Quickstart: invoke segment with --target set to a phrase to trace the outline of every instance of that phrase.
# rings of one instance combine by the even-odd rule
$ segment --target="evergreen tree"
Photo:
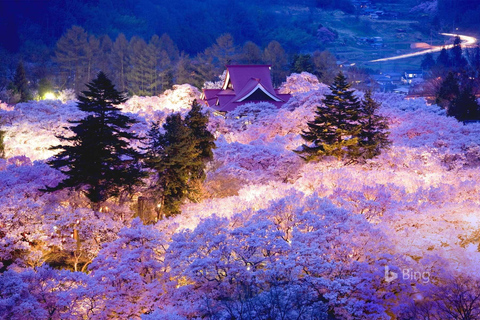
[[[124,34],[120,33],[117,37],[113,45],[112,53],[111,57],[111,61],[113,72],[114,77],[115,75],[114,81],[115,85],[124,93],[127,89],[127,81],[128,63],[129,59],[128,54],[129,54],[128,47],[128,42]]]
[[[386,118],[377,114],[380,104],[373,99],[371,95],[371,91],[367,91],[361,103],[360,122],[361,129],[358,136],[361,157],[365,159],[370,159],[380,154],[382,149],[386,147],[391,143],[388,138],[388,124]]]
[[[220,72],[215,69],[214,63],[214,59],[211,53],[211,48],[207,48],[204,53],[199,53],[194,60],[189,60],[187,55],[187,60],[184,60],[184,62],[191,70],[189,78],[193,80],[193,82],[187,82],[189,83],[193,83],[196,87],[201,88],[205,81],[214,81],[218,76]],[[183,61],[179,61],[180,64]]]
[[[113,43],[111,39],[108,35],[104,35],[99,38],[100,44],[99,51],[100,51],[95,63],[96,67],[107,75],[112,81],[114,83],[112,76],[113,76],[113,70],[111,60],[112,57]]]
[[[88,36],[88,43],[85,49],[86,64],[85,77],[85,82],[90,82],[92,79],[94,74],[98,73],[97,67],[99,63],[101,57],[100,40],[93,35]]]
[[[20,99],[19,102],[25,102],[31,100],[32,96],[31,98],[30,92],[28,86],[28,79],[27,81],[25,70],[22,62],[20,61],[17,66],[12,85],[14,92],[20,95]]]
[[[139,165],[140,154],[129,146],[129,142],[134,139],[138,139],[136,135],[127,131],[136,121],[129,117],[121,114],[117,105],[126,101],[124,95],[117,91],[112,83],[101,71],[95,79],[87,85],[88,89],[79,98],[78,108],[90,115],[78,121],[69,121],[72,125],[69,129],[74,135],[66,137],[61,136],[57,138],[69,143],[52,147],[52,149],[61,151],[48,164],[68,176],[55,187],[46,187],[45,191],[49,192],[66,188],[73,188],[83,190],[88,198],[94,205],[94,210],[102,202],[112,196],[118,196],[122,190],[131,191],[131,187],[139,183],[143,175]]]
[[[212,55],[214,64],[216,68],[217,74],[219,74],[224,70],[226,65],[230,64],[236,59],[236,55],[237,49],[234,44],[234,40],[231,34],[226,34],[222,35],[216,39],[216,43],[212,45],[212,48],[207,48],[206,52],[208,52]]]
[[[312,58],[314,66],[314,74],[318,77],[319,81],[325,84],[330,85],[333,81],[338,73],[339,68],[336,62],[335,56],[328,50],[322,51],[315,51]]]
[[[458,81],[453,73],[449,72],[446,77],[444,81],[442,82],[435,95],[436,95],[435,103],[443,108],[447,109],[450,102],[454,100],[458,96],[460,92]]]
[[[475,96],[472,91],[472,86],[465,86],[460,92],[458,96],[453,99],[450,103],[447,109],[447,115],[455,117],[458,121],[473,120],[480,120],[480,108]]]
[[[176,63],[175,74],[175,83],[180,84],[189,83],[197,86],[197,84],[194,84],[193,78],[192,74],[194,73],[193,67],[190,59],[189,56],[182,53],[179,58],[177,65]]]
[[[193,177],[202,181],[205,179],[205,171],[206,163],[213,160],[213,150],[215,147],[215,137],[208,131],[207,127],[209,119],[208,113],[202,113],[202,107],[194,99],[192,106],[185,119],[185,123],[192,130],[192,136],[195,141],[199,155],[198,156],[197,166],[191,168]]]
[[[280,43],[274,40],[272,40],[264,50],[264,61],[269,64],[271,64],[271,69],[272,81],[274,86],[278,86],[284,81],[287,74],[286,70],[288,69],[287,63],[287,57],[285,51],[282,47]]]
[[[429,70],[433,67],[435,66],[435,59],[434,61],[433,56],[431,53],[427,53],[421,63],[421,68],[424,70]]]
[[[167,33],[163,33],[159,40],[160,45],[159,47],[160,51],[163,51],[167,53],[167,57],[168,57],[170,61],[177,61],[179,57],[179,51],[176,45]]]
[[[179,112],[168,116],[163,126],[164,134],[160,133],[158,124],[153,125],[148,134],[147,157],[146,161],[149,167],[157,173],[155,191],[159,195],[162,211],[167,216],[175,215],[180,213],[180,206],[191,190],[192,172],[192,168],[198,168],[200,165],[200,152],[197,147],[196,141],[192,137],[192,130],[187,127]]]
[[[133,36],[129,43],[128,52],[129,66],[127,74],[129,92],[136,95],[148,95],[148,88],[151,84],[151,64],[148,63],[152,61],[151,54],[150,56],[151,51],[147,51],[147,43],[143,39]]]
[[[465,67],[467,63],[466,59],[463,56],[463,52],[461,46],[461,39],[457,36],[456,35],[454,42],[453,47],[450,51],[451,55],[451,66],[457,70],[461,69]]]
[[[334,80],[333,84],[330,86],[331,94],[327,94],[322,104],[317,106],[316,115],[313,121],[307,123],[308,129],[301,134],[302,138],[311,144],[303,144],[300,151],[296,151],[307,161],[313,161],[318,160],[324,156],[334,156],[340,159],[349,158],[353,158],[359,155],[358,142],[358,134],[360,129],[358,120],[359,120],[360,103],[354,95],[354,90],[349,90],[350,86],[347,82],[345,77],[341,71]]]
[[[290,69],[292,73],[298,73],[305,72],[314,73],[315,66],[313,62],[312,57],[310,54],[295,54],[293,58],[292,64]]]
[[[480,47],[477,45],[473,50],[473,52],[469,51],[471,52],[471,61],[470,63],[472,67],[475,74],[475,77],[478,77],[480,74]]]
[[[55,60],[59,66],[61,71],[61,75],[66,86],[74,88],[77,95],[83,89],[87,79],[88,63],[87,51],[89,51],[88,36],[84,29],[78,26],[74,26],[66,32],[56,43]]]
[[[251,41],[247,41],[243,46],[241,54],[239,59],[241,63],[246,64],[262,64],[263,61],[262,56],[262,52],[260,48],[254,43]]]
[[[451,65],[451,61],[447,51],[444,47],[437,58],[436,62],[437,66],[445,68],[449,68]]]
[[[157,95],[173,86],[173,77],[172,66],[173,60],[170,59],[169,54],[165,48],[169,50],[174,52],[174,48],[171,48],[171,40],[168,36],[164,34],[161,39],[157,35],[153,35],[148,46],[148,50],[152,51],[150,55],[152,62],[152,69],[156,72],[152,74],[153,78],[151,82],[155,86],[152,86],[151,95]],[[178,57],[175,58],[178,60]]]
[[[147,135],[146,162],[148,167],[156,172],[156,184],[153,191],[162,204],[162,211],[168,216],[180,213],[180,205],[187,198],[191,198],[195,191],[195,185],[205,180],[205,173],[206,163],[214,158],[212,149],[215,148],[214,137],[207,129],[208,119],[208,114],[202,113],[201,106],[194,100],[191,109],[183,121],[179,113],[168,116],[163,127],[164,134],[160,132],[158,123],[153,124]]]

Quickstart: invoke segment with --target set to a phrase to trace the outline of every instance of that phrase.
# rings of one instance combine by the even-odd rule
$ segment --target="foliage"
[[[184,121],[179,113],[170,114],[164,122],[162,134],[158,123],[154,123],[148,132],[147,153],[147,165],[156,172],[155,187],[156,198],[160,201],[164,213],[168,216],[180,213],[180,206],[187,197],[193,198],[197,184],[205,179],[206,164],[213,159],[213,150],[215,146],[215,138],[208,130],[208,113],[203,113],[200,105],[194,100]]]
[[[15,72],[12,84],[11,83],[14,93],[21,95],[20,96],[20,98],[18,102],[25,102],[31,99],[32,98],[29,89],[28,81],[22,61],[20,61],[17,66],[16,72]]]
[[[314,121],[308,123],[308,130],[302,132],[302,138],[312,145],[303,144],[300,150],[296,151],[307,161],[316,161],[325,156],[334,156],[340,159],[354,157],[358,156],[358,135],[360,128],[358,123],[360,104],[353,90],[349,90],[350,86],[347,82],[343,73],[339,73],[330,87],[332,93],[327,95],[321,104],[317,105]]]
[[[458,81],[453,72],[449,72],[448,74],[441,84],[436,93],[435,103],[440,106],[446,109],[451,102],[459,95],[460,91]]]
[[[87,54],[89,49],[88,35],[84,29],[78,26],[73,26],[60,38],[56,44],[55,57],[55,61],[60,67],[62,77],[67,86],[74,89],[76,94],[80,93],[84,88],[84,84],[88,83],[91,79],[88,78],[87,70],[86,66],[90,65],[88,61],[91,57]]]
[[[287,57],[284,49],[278,41],[272,40],[267,46],[264,50],[264,61],[271,65],[271,73],[273,85],[277,86],[281,84],[287,73],[286,71],[287,67]]]
[[[314,71],[314,65],[312,60],[312,56],[309,54],[295,54],[293,58],[292,64],[290,69],[292,73],[299,73],[304,72],[313,73]]]
[[[192,174],[194,178],[203,181],[205,178],[206,163],[213,160],[213,150],[215,147],[215,138],[207,127],[209,120],[209,116],[207,112],[203,114],[200,104],[194,99],[191,109],[185,117],[185,125],[190,128],[192,137],[195,142],[196,148],[198,151],[199,165],[195,167],[190,168]]]
[[[78,121],[69,121],[75,125],[69,128],[73,135],[67,137],[63,136],[57,138],[70,143],[52,147],[53,150],[61,150],[54,158],[48,162],[52,167],[58,169],[68,177],[54,187],[47,187],[47,191],[53,191],[65,188],[85,189],[85,193],[92,203],[97,204],[102,202],[112,196],[119,196],[122,189],[129,188],[138,183],[143,175],[138,165],[140,155],[129,146],[129,141],[138,138],[127,130],[136,122],[131,118],[119,113],[119,108],[114,106],[126,101],[122,94],[116,90],[111,82],[103,73],[99,73],[96,79],[87,85],[89,90],[84,92],[79,98],[78,108],[90,115]]]
[[[360,116],[360,123],[361,129],[358,135],[358,140],[360,151],[360,158],[371,159],[376,156],[380,155],[381,151],[391,143],[388,138],[388,123],[386,118],[378,114],[380,106],[372,97],[371,91],[367,91],[364,96],[363,100],[361,101]]]
[[[452,116],[461,121],[470,120],[478,120],[480,117],[479,105],[473,92],[473,83],[468,79],[464,73],[459,75],[450,71],[439,87],[436,93],[436,98],[435,102],[440,106],[446,109],[447,115]],[[459,80],[459,79],[457,79],[463,75],[463,79]]]
[[[339,68],[336,62],[336,58],[331,52],[324,50],[326,51],[316,51],[313,53],[314,73],[323,84],[329,85],[332,83],[335,77],[339,73]]]
[[[434,61],[433,56],[431,53],[427,53],[422,60],[421,64],[421,68],[424,70],[428,70],[433,69],[431,68],[435,66],[435,59]]]
[[[192,190],[191,188],[192,182],[195,178],[192,174],[194,169],[196,170],[202,166],[202,162],[197,144],[192,135],[192,130],[187,126],[179,113],[174,113],[167,117],[163,126],[164,133],[160,133],[158,124],[153,125],[148,133],[147,152],[147,162],[149,167],[155,171],[156,175],[156,183],[155,190],[161,205],[161,209],[167,217],[180,213],[180,206]],[[194,172],[198,175],[198,171]]]
[[[475,96],[472,91],[472,87],[467,85],[463,88],[460,92],[450,103],[447,110],[447,115],[454,117],[460,121],[471,120],[480,120],[480,107]]]

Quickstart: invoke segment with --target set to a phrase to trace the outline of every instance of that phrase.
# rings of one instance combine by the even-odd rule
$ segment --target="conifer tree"
[[[435,59],[434,61],[433,56],[431,53],[427,53],[424,57],[424,58],[421,63],[421,68],[424,70],[428,70],[432,69],[435,65]]]
[[[459,95],[460,91],[458,81],[453,73],[449,72],[437,91],[436,94],[436,98],[435,103],[443,108],[447,109],[449,104]]]
[[[278,41],[272,40],[264,50],[264,59],[263,59],[266,63],[271,64],[271,68],[272,82],[274,86],[278,86],[284,81],[287,74],[286,69],[287,71],[288,65],[287,56],[284,49]]]
[[[66,32],[56,43],[55,60],[58,64],[62,73],[61,74],[68,88],[69,87],[73,87],[77,95],[83,89],[86,82],[88,69],[88,60],[87,53],[89,49],[88,36],[84,29],[78,26],[74,26]]]
[[[120,33],[117,37],[113,45],[111,57],[111,61],[113,72],[111,73],[115,76],[114,82],[119,89],[124,93],[127,89],[127,79],[128,65],[129,57],[128,42],[124,34]]]
[[[17,66],[12,85],[15,93],[19,94],[20,98],[19,102],[25,102],[30,100],[31,98],[30,92],[28,86],[28,82],[23,64],[20,60]]]
[[[192,168],[197,168],[201,165],[200,152],[197,148],[196,141],[192,137],[192,130],[187,126],[179,113],[175,113],[168,116],[163,126],[164,134],[160,133],[158,124],[153,125],[148,134],[147,159],[146,161],[148,166],[157,173],[155,192],[159,195],[162,211],[167,216],[175,215],[180,213],[180,205],[187,197],[190,191],[191,181],[194,178],[192,174]]]
[[[463,52],[461,46],[461,39],[457,36],[456,35],[454,42],[453,47],[450,51],[451,57],[451,65],[452,65],[454,69],[458,70],[465,67],[467,63],[466,59],[463,56]]]
[[[185,119],[185,123],[192,130],[192,137],[195,141],[198,152],[199,161],[197,161],[197,167],[191,167],[193,177],[202,181],[205,179],[205,167],[207,162],[213,160],[213,150],[215,147],[215,137],[208,131],[207,127],[209,119],[208,113],[202,113],[202,109],[196,100],[193,100],[192,106]]]
[[[477,101],[475,96],[472,91],[472,86],[465,86],[460,92],[458,96],[453,99],[450,103],[447,109],[447,115],[455,117],[458,121],[473,120],[480,120],[480,107]]]
[[[358,136],[361,157],[365,159],[370,159],[380,154],[382,149],[386,147],[391,143],[388,138],[388,126],[387,119],[377,114],[380,104],[373,99],[371,95],[371,91],[367,91],[361,103],[360,120],[361,129]]]
[[[439,66],[445,68],[449,68],[451,65],[451,61],[447,51],[444,47],[440,52],[439,56],[437,58],[436,62],[437,66]]]
[[[338,73],[339,68],[336,62],[337,61],[335,57],[332,53],[327,50],[322,51],[315,51],[313,55],[312,60],[314,64],[314,74],[316,75],[320,82],[330,85],[333,81],[335,77]],[[349,71],[353,69],[350,67]]]
[[[224,70],[225,66],[232,63],[232,61],[236,59],[237,49],[234,44],[234,40],[231,34],[226,33],[222,35],[216,39],[216,43],[212,45],[212,48],[207,48],[206,53],[210,53],[212,55],[214,64],[215,64],[218,75]]]
[[[139,183],[143,175],[139,165],[140,154],[129,146],[129,142],[134,139],[138,139],[136,135],[127,131],[136,122],[129,117],[121,114],[117,105],[126,101],[124,95],[116,90],[111,82],[101,71],[97,77],[87,85],[88,89],[79,98],[78,108],[89,115],[79,121],[69,121],[72,125],[68,129],[74,134],[68,137],[62,136],[57,137],[68,144],[53,146],[52,150],[60,151],[53,159],[48,162],[51,167],[61,170],[67,177],[55,187],[46,187],[45,191],[49,192],[66,188],[73,188],[83,190],[96,209],[97,205],[112,196],[118,196],[122,190],[131,191],[131,187]]]
[[[253,42],[252,41],[248,41],[243,45],[242,50],[239,59],[241,63],[246,64],[260,64],[263,62],[261,49]]]
[[[212,149],[215,148],[214,137],[207,129],[208,119],[208,114],[202,113],[201,107],[196,100],[192,103],[192,107],[184,121],[178,113],[168,116],[163,126],[163,134],[158,123],[153,124],[147,135],[146,162],[147,166],[156,172],[156,184],[152,190],[160,201],[163,213],[168,216],[180,213],[180,205],[187,198],[191,199],[196,190],[195,185],[205,180],[205,173],[206,163],[214,158]]]
[[[345,77],[341,71],[330,87],[331,93],[325,97],[322,104],[317,106],[316,115],[313,121],[307,123],[308,129],[301,135],[309,144],[303,144],[298,152],[306,161],[320,160],[323,156],[334,156],[340,159],[353,157],[358,154],[358,140],[357,136],[360,130],[359,123],[359,114],[360,104],[358,100],[354,95],[354,90],[349,90],[350,86],[347,82]]]
[[[313,62],[312,57],[310,54],[295,54],[293,58],[293,61],[290,70],[294,73],[298,73],[305,72],[314,73],[315,69],[315,66]]]

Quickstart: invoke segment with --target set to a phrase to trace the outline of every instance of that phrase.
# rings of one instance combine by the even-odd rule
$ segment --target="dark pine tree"
[[[78,108],[90,115],[78,121],[69,121],[73,125],[68,128],[74,135],[66,137],[62,136],[57,137],[68,144],[53,146],[52,149],[61,151],[48,164],[68,176],[55,187],[46,187],[45,191],[49,192],[66,188],[73,188],[83,190],[88,198],[93,204],[93,208],[97,209],[99,204],[112,196],[118,196],[122,190],[130,191],[133,186],[139,184],[144,175],[139,164],[141,155],[129,145],[130,141],[139,138],[134,134],[127,131],[136,121],[127,116],[120,113],[117,105],[126,101],[126,97],[115,89],[111,81],[106,77],[104,73],[100,72],[97,77],[87,85],[88,89],[79,98]]]
[[[388,123],[386,118],[377,114],[380,104],[373,99],[371,95],[371,91],[367,91],[361,103],[361,113],[360,120],[361,130],[358,135],[361,157],[365,159],[370,159],[380,154],[382,149],[386,147],[391,143],[388,138],[389,133],[388,130]]]
[[[421,68],[424,70],[428,70],[433,69],[431,68],[435,66],[435,59],[434,61],[433,56],[431,53],[427,53],[421,63]]]
[[[447,51],[445,48],[443,48],[440,53],[438,57],[436,62],[437,66],[445,68],[449,68],[451,65],[451,61]]]
[[[291,72],[295,73],[299,73],[304,72],[314,73],[315,69],[315,66],[311,55],[307,54],[295,54],[293,58],[293,61],[291,67]]]
[[[161,210],[167,216],[171,216],[180,213],[180,206],[187,197],[191,189],[191,182],[194,177],[192,174],[192,168],[199,168],[201,160],[199,156],[200,154],[195,140],[192,136],[192,130],[185,123],[180,114],[176,113],[168,116],[163,126],[164,134],[160,133],[158,124],[153,125],[148,135],[147,156],[147,165],[157,173],[155,191],[161,204]]]
[[[31,100],[31,97],[30,92],[28,86],[28,82],[23,64],[20,60],[17,66],[12,85],[14,92],[20,95],[20,99],[19,102],[25,102]]]
[[[435,95],[436,96],[435,103],[443,108],[447,109],[450,103],[458,96],[460,92],[458,80],[452,72],[449,72],[445,78],[446,79],[442,82]]]
[[[456,70],[460,70],[464,68],[467,64],[466,60],[463,56],[463,52],[461,46],[461,39],[457,36],[454,41],[453,47],[450,51],[451,57],[451,63],[452,67]]]
[[[315,161],[320,159],[324,156],[334,156],[339,159],[352,158],[359,155],[357,134],[358,135],[360,129],[358,120],[359,120],[360,103],[354,95],[354,90],[349,90],[350,86],[347,82],[345,77],[341,71],[336,77],[333,83],[330,87],[331,93],[325,97],[322,104],[317,106],[316,115],[313,121],[307,123],[308,129],[300,135],[310,144],[303,144],[300,150],[296,151],[307,161]]]
[[[209,118],[208,113],[203,113],[202,108],[198,102],[194,99],[191,109],[185,118],[185,122],[192,132],[192,136],[195,141],[197,149],[199,153],[198,158],[199,156],[198,166],[191,168],[193,177],[202,181],[205,179],[205,173],[206,163],[213,160],[213,149],[216,148],[215,143],[215,138],[211,132],[207,128]]]
[[[465,86],[457,97],[451,101],[447,109],[447,115],[455,117],[458,121],[475,120],[480,120],[480,108],[475,96],[472,91],[472,86]]]

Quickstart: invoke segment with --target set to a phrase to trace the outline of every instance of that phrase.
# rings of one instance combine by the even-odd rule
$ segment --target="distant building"
[[[402,78],[402,82],[405,84],[413,84],[411,83],[415,80],[413,79],[423,79],[423,71],[421,70],[406,70],[403,75]]]
[[[291,94],[280,94],[277,89],[274,89],[271,78],[269,65],[226,65],[227,71],[224,83],[221,89],[204,89],[202,94],[201,99],[205,101],[208,106],[220,112],[228,112],[233,110],[237,107],[244,104],[254,102],[268,102],[280,107],[290,99]]]
[[[388,72],[378,75],[373,75],[372,78],[377,84],[378,89],[383,92],[393,92],[398,86],[402,84],[402,76],[400,73],[392,72]]]

